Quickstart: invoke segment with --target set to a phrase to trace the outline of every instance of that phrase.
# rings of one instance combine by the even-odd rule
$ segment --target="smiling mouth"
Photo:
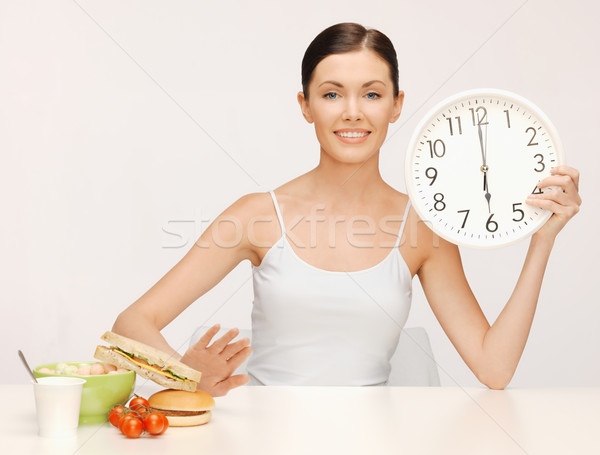
[[[358,138],[367,136],[371,132],[370,131],[366,132],[335,132],[333,133],[341,137],[348,138]]]

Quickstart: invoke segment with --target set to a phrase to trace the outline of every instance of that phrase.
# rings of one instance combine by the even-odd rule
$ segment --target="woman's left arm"
[[[501,385],[506,385],[512,377],[525,347],[533,319],[546,267],[556,236],[569,220],[578,213],[582,202],[578,192],[579,180],[579,173],[576,169],[566,166],[558,166],[551,171],[552,175],[539,183],[537,187],[544,188],[552,186],[561,188],[530,196],[527,200],[527,204],[542,208],[553,212],[552,216],[532,237],[523,268],[514,290],[505,307],[484,337],[483,348],[490,363],[493,367],[491,375]]]
[[[579,175],[578,171],[567,166],[554,168],[551,176],[541,181],[539,187],[557,186],[563,189],[548,191],[527,200],[528,204],[549,210],[554,213],[539,231],[533,234],[522,271],[512,294],[496,321],[490,327],[466,280],[458,248],[442,239],[434,246],[431,230],[427,233],[421,228],[419,241],[425,252],[423,261],[417,273],[430,306],[445,332],[467,365],[481,382],[492,389],[503,389],[511,380],[524,349],[531,327],[548,259],[557,234],[578,211],[581,201],[578,191]]]

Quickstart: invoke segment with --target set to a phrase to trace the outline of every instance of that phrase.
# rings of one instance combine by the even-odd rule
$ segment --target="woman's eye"
[[[329,92],[324,95],[325,99],[333,100],[337,99],[338,95],[337,93],[333,92]],[[381,97],[378,93],[374,92],[369,92],[366,96],[368,99],[373,100],[377,99]]]

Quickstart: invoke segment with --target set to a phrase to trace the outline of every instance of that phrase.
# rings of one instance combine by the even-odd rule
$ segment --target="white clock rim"
[[[416,189],[412,180],[411,163],[416,151],[416,145],[424,128],[431,120],[437,114],[446,106],[466,98],[471,98],[475,96],[484,97],[488,95],[505,98],[526,107],[544,123],[554,145],[556,155],[557,165],[565,164],[565,153],[558,132],[549,118],[538,106],[526,98],[508,90],[493,88],[479,88],[461,91],[445,98],[429,109],[416,126],[410,139],[405,159],[405,184],[409,198],[414,209],[423,221],[428,216],[422,212],[416,198]],[[533,235],[545,224],[552,214],[552,212],[542,209],[547,213],[539,220],[537,226],[526,234],[518,236],[510,241],[490,244],[476,244],[450,237],[436,228],[433,223],[427,223],[431,230],[437,235],[454,244],[474,249],[493,249],[505,247],[515,244]]]

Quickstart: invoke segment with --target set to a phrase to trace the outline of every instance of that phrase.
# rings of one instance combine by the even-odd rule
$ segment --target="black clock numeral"
[[[468,109],[471,111],[472,115],[473,126],[480,125],[487,125],[489,121],[486,121],[487,113],[486,107],[480,106],[475,109],[471,108]],[[477,117],[475,113],[476,113],[477,111]]]
[[[437,139],[432,143],[429,139],[427,142],[429,146],[431,158],[434,158],[434,155],[439,158],[443,157],[445,154],[446,149],[444,143],[441,139]]]
[[[486,223],[486,229],[490,232],[496,232],[497,228],[498,230],[498,226],[497,222],[493,221],[492,218],[494,215],[495,214],[491,214]]]
[[[517,222],[522,221],[525,215],[523,210],[522,210],[516,207],[522,205],[522,203],[513,203],[513,213],[520,212],[520,218],[517,219],[513,218],[513,221]]]
[[[534,188],[534,189],[531,194],[543,194],[542,190],[540,189],[542,188],[537,187],[537,184]]]
[[[444,196],[442,193],[436,193],[434,196],[435,203],[434,206],[435,210],[439,211],[443,211],[446,207],[446,204],[443,202]]]
[[[453,117],[457,120],[458,126],[459,135],[462,135],[462,131],[461,122],[460,116],[455,116],[457,117]],[[449,123],[450,134],[452,137],[453,133],[453,128],[452,123],[453,125],[453,119],[450,117],[447,118],[447,119]]]
[[[427,178],[431,179],[430,186],[433,185],[433,184],[437,178],[437,172],[436,168],[432,167],[430,167],[426,169],[425,174]],[[430,175],[430,171],[433,171],[433,175]]]
[[[504,110],[505,114],[506,112],[507,123],[507,127],[510,128],[511,128],[510,123],[509,110]]]
[[[536,135],[536,131],[535,128],[531,127],[529,127],[526,129],[526,133],[530,131],[530,129],[533,133],[533,134],[528,144],[526,145],[530,146],[534,146],[538,145],[538,143],[533,141]]]
[[[542,172],[545,168],[545,164],[543,163],[544,157],[542,154],[538,154],[534,155],[534,158],[539,158],[539,162],[538,160],[537,164],[541,165],[541,169],[537,169],[539,168],[537,167],[533,169],[537,172]]]
[[[465,227],[466,223],[470,210],[466,209],[468,210],[461,210],[456,212],[459,213],[465,213],[466,211],[465,217],[461,226],[461,230],[462,229]]]

